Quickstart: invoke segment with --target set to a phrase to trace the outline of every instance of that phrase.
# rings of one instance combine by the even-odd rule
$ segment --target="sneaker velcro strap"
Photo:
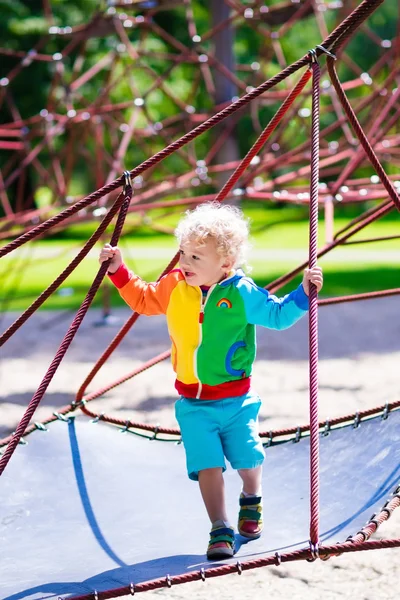
[[[209,544],[210,546],[220,542],[226,542],[230,544],[234,543],[233,542],[233,536],[225,535],[221,535],[214,537],[213,535],[211,538]]]
[[[211,530],[210,535],[213,539],[215,536],[225,535],[230,536],[232,539],[234,536],[234,530],[231,528],[229,528],[220,527],[215,529]],[[212,540],[214,543],[214,539]]]
[[[241,497],[239,498],[239,502],[240,506],[252,506],[260,504],[262,500],[262,496],[255,496],[253,497]]]
[[[257,511],[258,510],[250,509],[241,509],[239,512],[239,519],[244,519],[242,518],[248,519],[254,521],[258,521],[262,518],[262,513]]]

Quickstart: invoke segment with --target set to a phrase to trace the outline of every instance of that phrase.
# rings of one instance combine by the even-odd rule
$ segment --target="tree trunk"
[[[214,164],[224,164],[228,162],[238,160],[239,156],[239,152],[238,143],[235,130],[237,128],[232,128],[232,120],[234,116],[224,120],[219,126],[214,128],[214,139],[216,143],[222,136],[225,137],[227,131],[232,129],[225,141],[217,152],[214,158]],[[235,73],[236,62],[234,52],[234,41],[235,31],[233,26],[229,24],[217,32],[213,37],[215,48],[214,56],[216,60],[232,73]],[[237,86],[214,66],[213,70],[215,87],[215,101],[217,105],[227,102],[231,102],[233,97],[237,95]],[[212,27],[216,26],[220,23],[228,19],[230,15],[230,9],[223,0],[210,0],[211,4],[212,23]],[[233,170],[217,175],[218,188],[222,187],[229,177]]]

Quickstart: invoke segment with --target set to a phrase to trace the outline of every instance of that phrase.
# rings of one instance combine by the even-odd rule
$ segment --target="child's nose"
[[[181,256],[180,260],[180,264],[183,266],[187,266],[189,265],[189,261],[187,257],[185,256]]]

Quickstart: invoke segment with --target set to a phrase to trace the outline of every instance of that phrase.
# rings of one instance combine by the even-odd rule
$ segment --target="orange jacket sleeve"
[[[182,276],[180,270],[174,270],[170,272],[163,277],[156,283],[147,283],[128,269],[123,263],[114,274],[109,274],[110,279],[118,289],[121,296],[130,307],[138,313],[149,316],[162,314],[166,313],[169,301],[170,295]]]

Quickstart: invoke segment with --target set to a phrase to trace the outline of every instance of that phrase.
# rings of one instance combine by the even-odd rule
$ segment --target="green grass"
[[[243,208],[245,215],[250,219],[252,235],[258,245],[268,248],[296,248],[308,245],[309,228],[308,219],[308,206],[294,206],[282,207],[250,203],[246,203]],[[127,217],[123,238],[133,247],[147,245],[156,246],[175,246],[173,236],[157,233],[151,227],[143,225],[137,215],[132,214]],[[78,244],[86,241],[99,225],[98,220],[67,227],[44,242],[36,242],[36,244],[44,244],[68,245],[74,242]],[[356,240],[367,237],[379,237],[396,233],[400,233],[400,215],[398,211],[393,211],[377,222],[371,224],[352,239]],[[179,220],[181,213],[167,212],[163,209],[148,211],[147,218],[166,227],[173,229]],[[360,208],[352,206],[337,206],[335,210],[335,231],[339,230],[360,212]],[[319,238],[323,244],[325,237],[325,226],[321,212],[319,226]],[[399,241],[384,242],[394,248],[399,246]]]
[[[358,293],[400,287],[400,274],[398,266],[394,264],[355,265],[320,261],[324,269],[325,281],[322,296],[325,297]],[[58,274],[57,264],[50,265],[42,262],[28,268],[20,278],[8,277],[3,276],[2,310],[23,311],[53,280]],[[96,259],[87,259],[67,280],[58,291],[50,297],[42,307],[48,309],[57,309],[78,308],[97,272],[98,266]],[[268,264],[255,261],[251,275],[259,285],[266,286],[273,281],[296,266],[295,262],[283,262]],[[166,261],[159,259],[150,260],[142,259],[129,264],[146,280],[154,281],[166,265]],[[113,306],[120,306],[124,305],[116,290],[110,285]],[[297,276],[292,282],[280,290],[279,294],[286,293],[301,281],[301,276]],[[102,306],[102,290],[96,296],[93,306]]]
[[[33,242],[6,256],[0,262],[0,311],[10,310],[23,311],[57,277],[79,251],[96,226],[91,223],[77,226],[50,239]],[[259,285],[264,286],[297,266],[308,256],[308,223],[304,218],[305,209],[295,207],[282,210],[260,206],[246,207],[246,213],[252,218],[253,254],[249,261],[253,268],[251,275]],[[325,277],[323,296],[337,296],[400,287],[399,263],[400,257],[400,240],[392,240],[372,244],[352,246],[338,249],[337,260],[334,251],[320,261]],[[146,280],[155,280],[175,253],[176,243],[172,235],[157,234],[149,227],[141,226],[130,235],[124,235],[120,243],[130,267]],[[97,257],[100,245],[91,253],[42,307],[48,309],[78,308],[98,270]],[[358,238],[393,235],[400,231],[400,216],[397,212],[368,227]],[[348,224],[349,218],[340,217],[335,220],[335,231]],[[173,227],[179,215],[168,215],[161,223]],[[116,290],[111,286],[112,305],[123,305]],[[285,293],[299,283],[302,277],[298,277],[278,293]],[[321,221],[319,235],[320,247],[324,240],[324,223]],[[100,290],[92,306],[102,306],[102,294]]]

